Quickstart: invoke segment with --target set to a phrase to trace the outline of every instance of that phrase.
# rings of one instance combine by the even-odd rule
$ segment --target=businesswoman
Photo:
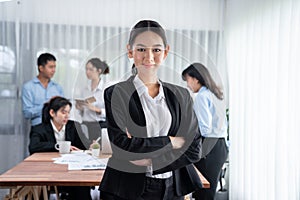
[[[187,83],[187,85],[196,95],[194,103],[194,109],[198,119],[198,123],[203,139],[203,154],[201,160],[194,164],[209,182],[210,184],[210,189],[198,189],[193,195],[194,198],[198,200],[213,200],[215,196],[217,184],[222,167],[227,158],[228,152],[225,140],[227,136],[227,131],[226,108],[223,99],[223,94],[220,88],[215,83],[206,67],[200,63],[193,63],[182,72],[182,77]]]
[[[200,180],[192,164],[200,159],[201,139],[196,118],[192,106],[192,100],[187,90],[178,86],[161,81],[157,74],[158,69],[166,58],[169,50],[164,29],[156,21],[146,20],[141,20],[131,30],[127,47],[128,57],[133,59],[137,74],[124,81],[110,87],[106,89],[104,94],[109,138],[111,142],[113,152],[100,185],[101,198],[105,200],[112,199],[122,200],[127,199],[183,199],[183,196],[202,186]]]
[[[30,139],[29,150],[30,154],[37,152],[54,152],[59,151],[55,147],[56,141],[71,141],[71,150],[77,150],[82,149],[82,150],[86,149],[77,133],[75,126],[73,121],[69,121],[69,113],[71,109],[72,105],[69,100],[62,97],[57,96],[50,99],[50,101],[45,103],[42,112],[42,124],[39,125],[32,128],[30,134]]]
[[[102,78],[101,80],[101,76],[109,73],[109,67],[106,62],[102,61],[98,58],[92,58],[87,61],[85,69],[86,69],[86,75],[89,80],[88,84],[85,86],[81,92],[81,96],[84,98],[91,97],[95,97],[96,101],[91,103],[86,103],[76,102],[76,108],[79,110],[82,117],[83,123],[87,126],[88,130],[89,139],[90,141],[95,140],[101,135],[101,128],[106,128],[106,118],[104,102],[103,93],[104,83]]]
[[[49,102],[45,103],[42,112],[42,123],[32,128],[30,134],[30,139],[29,150],[30,154],[37,152],[56,152],[55,145],[58,141],[71,141],[71,150],[77,150],[81,149],[84,150],[86,149],[80,139],[77,132],[73,121],[69,121],[69,115],[72,105],[69,100],[62,97],[57,96],[52,98]],[[86,199],[88,200],[91,199],[90,191],[90,187],[73,186],[75,187],[63,187],[62,190],[69,193],[69,199],[79,200]]]

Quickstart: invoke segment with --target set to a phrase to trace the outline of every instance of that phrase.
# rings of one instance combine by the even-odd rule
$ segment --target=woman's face
[[[187,83],[187,87],[193,92],[195,93],[198,92],[201,87],[201,85],[197,79],[186,74],[185,77]]]
[[[67,106],[62,107],[55,113],[53,109],[50,110],[50,114],[52,118],[53,122],[56,126],[62,126],[66,124],[67,124],[69,117],[70,109],[71,109],[69,105],[65,105]]]
[[[134,59],[135,66],[137,67],[138,73],[145,72],[153,71],[157,71],[158,68],[167,56],[169,50],[169,46],[165,47],[162,38],[157,34],[151,31],[145,31],[137,36],[135,39],[134,43],[131,48],[129,45],[127,46],[128,50],[128,57]]]
[[[100,70],[97,70],[97,68],[93,66],[89,61],[86,66],[86,75],[89,80],[91,80],[98,79],[101,72],[101,68]]]

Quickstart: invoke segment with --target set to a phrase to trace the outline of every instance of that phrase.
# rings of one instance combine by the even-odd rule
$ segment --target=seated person
[[[73,121],[69,121],[69,113],[71,109],[72,105],[70,101],[62,97],[57,96],[52,98],[49,102],[45,103],[42,112],[42,123],[36,126],[32,127],[30,134],[30,139],[29,150],[30,154],[37,152],[56,152],[55,145],[58,141],[71,141],[71,150],[84,150],[86,149],[78,134],[75,126]],[[76,200],[87,200],[91,199],[90,191],[90,187],[76,186],[72,187],[63,187],[63,190],[69,193],[69,199]]]

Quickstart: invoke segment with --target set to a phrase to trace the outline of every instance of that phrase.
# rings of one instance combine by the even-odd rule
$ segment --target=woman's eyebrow
[[[154,45],[150,46],[152,47],[163,47],[163,45],[161,44],[156,44]],[[147,46],[143,44],[137,44],[134,46],[138,46],[147,48]]]

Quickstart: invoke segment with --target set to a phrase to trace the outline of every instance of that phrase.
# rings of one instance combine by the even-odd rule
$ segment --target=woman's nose
[[[153,59],[154,55],[151,49],[147,49],[145,52],[145,58],[150,60]]]

